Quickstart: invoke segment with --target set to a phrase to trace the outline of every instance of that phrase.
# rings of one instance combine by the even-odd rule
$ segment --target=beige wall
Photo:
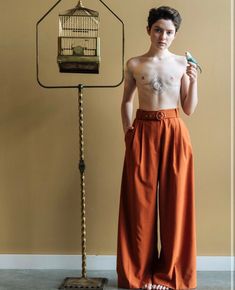
[[[39,87],[35,78],[35,22],[56,2],[51,0],[37,1],[22,1],[18,2],[12,1],[1,1],[1,34],[0,53],[1,57],[0,84],[1,91],[0,102],[0,230],[0,253],[30,253],[73,254],[80,253],[80,207],[79,174],[77,167],[79,154],[77,103],[77,90],[49,90]],[[182,115],[190,131],[195,155],[197,228],[198,255],[230,255],[230,249],[230,94],[230,1],[213,0],[181,1],[106,0],[107,4],[124,20],[126,29],[126,58],[143,53],[148,48],[149,42],[145,29],[148,10],[155,5],[167,4],[179,9],[183,18],[182,26],[171,50],[181,55],[188,49],[199,59],[204,72],[199,76],[199,105],[194,115],[187,117]],[[123,85],[116,89],[84,90],[85,122],[87,216],[87,254],[116,254],[117,222],[120,184],[124,150],[124,146],[120,115],[120,107]],[[55,60],[56,56],[57,16],[58,12],[74,6],[76,1],[69,0],[63,2],[47,21],[41,27],[41,79],[48,83],[116,83],[119,79],[120,61],[114,55],[120,51],[118,42],[120,33],[120,27],[97,1],[83,1],[88,7],[98,9],[101,13],[102,61],[101,76],[59,75]]]

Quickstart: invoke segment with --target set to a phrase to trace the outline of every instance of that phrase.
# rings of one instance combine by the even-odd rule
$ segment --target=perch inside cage
[[[73,73],[99,73],[100,57],[100,49],[99,26],[99,12],[83,7],[81,0],[80,0],[76,7],[59,14],[59,26],[58,49],[58,54],[57,61],[59,66],[60,72]]]

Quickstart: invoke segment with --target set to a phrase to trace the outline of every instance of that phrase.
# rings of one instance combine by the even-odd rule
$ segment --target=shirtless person
[[[126,146],[121,189],[118,230],[117,261],[118,288],[176,289],[191,289],[196,288],[196,239],[193,161],[192,148],[188,131],[179,115],[179,103],[186,115],[192,115],[198,103],[197,88],[197,70],[195,64],[187,63],[185,56],[176,55],[168,50],[181,24],[181,15],[173,8],[163,6],[149,10],[147,32],[150,36],[151,44],[147,53],[138,57],[134,57],[127,61],[123,98],[121,108],[122,120]],[[136,87],[138,92],[139,105],[134,122],[132,124],[133,102]],[[159,215],[161,250],[159,256],[157,245],[157,222],[158,211]],[[157,195],[159,199],[159,210]]]

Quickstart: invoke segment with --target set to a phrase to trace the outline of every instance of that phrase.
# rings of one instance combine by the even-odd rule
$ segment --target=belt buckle
[[[164,119],[166,116],[165,112],[161,111],[160,111],[156,113],[156,117],[158,121],[159,119],[159,121]]]

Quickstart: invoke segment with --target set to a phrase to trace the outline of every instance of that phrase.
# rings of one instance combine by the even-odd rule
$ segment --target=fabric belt
[[[160,121],[169,118],[178,118],[179,116],[179,108],[175,108],[173,109],[165,109],[154,111],[148,111],[140,109],[137,109],[136,114],[136,119],[145,120],[153,120]]]

